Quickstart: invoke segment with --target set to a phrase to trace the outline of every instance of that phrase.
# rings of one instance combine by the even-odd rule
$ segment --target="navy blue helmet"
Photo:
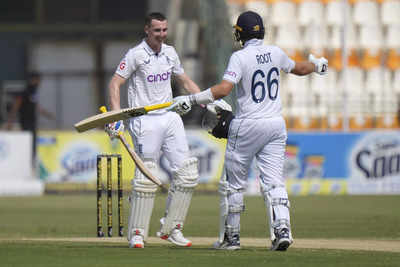
[[[236,41],[240,41],[244,44],[246,41],[254,38],[259,39],[263,39],[265,32],[263,21],[260,15],[252,11],[246,11],[238,17],[236,25],[232,26],[235,28],[235,37]]]

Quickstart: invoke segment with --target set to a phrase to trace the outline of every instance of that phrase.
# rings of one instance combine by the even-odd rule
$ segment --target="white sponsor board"
[[[31,156],[32,150],[32,135],[28,132],[0,132],[0,196],[9,195],[39,195],[43,193],[44,189],[43,183],[34,176],[32,170]]]
[[[348,181],[348,192],[351,194],[398,194],[400,191],[400,135],[396,132],[373,132],[362,136],[352,149],[349,162],[349,166],[351,171],[350,177]]]

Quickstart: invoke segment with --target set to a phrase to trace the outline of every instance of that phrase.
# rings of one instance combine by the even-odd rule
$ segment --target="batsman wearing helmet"
[[[264,198],[268,216],[272,244],[271,250],[285,251],[293,241],[291,232],[290,217],[289,211],[290,205],[283,175],[283,167],[287,135],[286,125],[281,113],[282,106],[281,102],[280,71],[297,75],[305,75],[315,72],[321,75],[327,74],[328,61],[324,58],[316,58],[311,54],[308,61],[296,62],[289,58],[282,49],[276,46],[263,44],[265,30],[262,19],[257,13],[250,11],[240,14],[234,27],[236,41],[240,42],[243,47],[232,54],[221,82],[199,93],[175,98],[172,108],[181,111],[189,108],[194,104],[207,104],[228,95],[236,83],[237,87],[236,111],[233,118],[225,120],[225,124],[230,122],[229,127],[224,127],[227,131],[227,142],[225,158],[225,165],[226,179],[221,179],[219,191],[221,195],[221,200],[220,204],[221,212],[220,240],[214,244],[214,248],[232,250],[240,249],[240,215],[244,210],[243,193],[246,187],[248,172],[251,162],[255,158],[260,175],[261,192]]]
[[[162,151],[170,163],[173,176],[168,194],[165,216],[161,220],[161,228],[158,233],[159,237],[180,246],[191,246],[191,241],[185,238],[182,233],[182,229],[191,200],[192,193],[198,182],[197,159],[190,156],[189,149],[182,120],[178,113],[161,110],[128,120],[128,129],[133,141],[137,153],[142,159],[145,165],[153,174],[157,173],[159,157]],[[176,77],[178,83],[191,93],[201,92],[199,88],[184,72],[177,54],[174,48],[164,43],[166,39],[168,27],[167,20],[162,13],[151,13],[146,17],[144,30],[146,34],[145,39],[136,46],[129,50],[120,63],[110,83],[109,87],[111,110],[120,110],[120,88],[128,79],[128,100],[130,107],[139,107],[172,101],[171,76]],[[136,168],[135,176],[132,182],[132,192],[130,197],[131,207],[129,216],[127,237],[131,248],[143,248],[148,235],[150,218],[152,213],[157,186],[145,177],[145,175]],[[116,137],[124,130],[124,123],[120,121],[106,125],[106,130],[111,137]]]

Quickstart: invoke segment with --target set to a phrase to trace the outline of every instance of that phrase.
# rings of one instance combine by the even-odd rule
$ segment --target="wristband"
[[[208,104],[214,102],[214,98],[212,92],[211,93],[211,88],[209,88],[199,93],[194,94],[192,99],[190,100],[197,104]]]

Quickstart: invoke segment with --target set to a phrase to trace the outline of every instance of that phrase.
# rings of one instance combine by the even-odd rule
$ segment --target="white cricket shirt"
[[[161,50],[157,55],[149,46],[144,39],[140,44],[130,49],[122,60],[117,68],[116,73],[125,79],[129,79],[128,90],[128,102],[130,107],[138,107],[157,104],[172,101],[171,74],[183,74],[184,72],[177,54],[173,47],[165,44],[162,44]]]
[[[246,118],[255,118],[253,119],[281,116],[282,107],[280,93],[280,69],[288,73],[295,67],[295,62],[286,55],[280,47],[269,45],[263,45],[263,41],[258,39],[253,39],[246,42],[244,48],[233,53],[231,57],[227,68],[224,74],[223,79],[238,85],[237,86],[236,112],[235,117],[239,119]]]

